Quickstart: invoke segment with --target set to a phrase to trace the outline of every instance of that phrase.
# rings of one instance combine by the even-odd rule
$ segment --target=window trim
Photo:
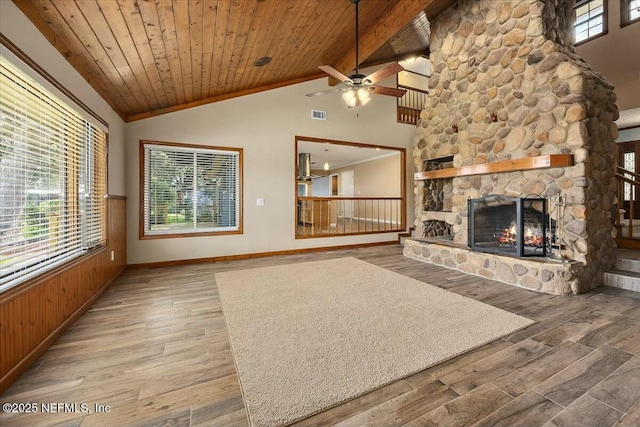
[[[640,16],[634,19],[630,20],[626,20],[627,13],[626,13],[629,6],[629,0],[621,0],[620,5],[620,28],[623,28],[627,26],[631,25],[635,23],[640,22]]]
[[[579,46],[587,42],[591,41],[608,34],[608,0],[603,0],[603,28],[602,32],[578,42],[574,42],[574,47]],[[573,9],[573,21],[575,25],[575,12],[577,8],[582,6],[592,1],[593,0],[578,0],[575,5]],[[572,31],[573,39],[575,40],[576,35],[575,31],[575,27],[576,26],[572,25]]]
[[[366,235],[390,233],[401,233],[407,230],[407,216],[406,171],[406,161],[407,149],[402,147],[398,147],[356,142],[295,135],[294,140],[294,171],[293,175],[295,184],[294,191],[294,235],[296,240],[303,239],[311,239],[331,237],[359,236]],[[400,165],[400,197],[395,198],[371,197],[368,199],[400,199],[400,211],[399,218],[401,222],[399,228],[394,230],[362,231],[354,231],[339,233],[324,233],[312,235],[300,235],[298,231],[298,202],[302,196],[298,196],[298,169],[297,164],[299,152],[299,142],[306,142],[337,145],[341,146],[380,149],[398,152]],[[312,200],[310,196],[306,196],[302,199]],[[362,197],[363,200],[368,197]]]
[[[109,124],[71,92],[40,66],[30,57],[18,47],[8,39],[5,35],[0,32],[0,44],[31,69],[56,89],[63,95],[67,97],[71,102],[75,104],[99,123],[106,128],[108,133]]]
[[[213,146],[148,140],[139,140],[139,219],[138,236],[140,240],[145,240],[175,238],[228,235],[232,235],[243,234],[243,197],[244,193],[243,188],[243,149],[236,147]],[[238,230],[209,231],[198,231],[178,233],[174,232],[161,234],[145,234],[144,212],[145,206],[145,169],[144,165],[145,157],[145,145],[150,145],[185,148],[192,149],[217,150],[232,151],[238,153],[238,184],[239,188],[238,203]]]

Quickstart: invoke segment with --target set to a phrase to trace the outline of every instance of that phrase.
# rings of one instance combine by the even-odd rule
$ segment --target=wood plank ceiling
[[[28,0],[12,0],[125,121],[129,121],[320,77],[319,65],[331,65],[347,74],[355,67],[355,6],[347,0]],[[362,63],[424,11],[430,19],[452,4],[454,0],[361,0],[359,7],[360,45],[359,55]],[[254,65],[264,57],[273,58],[267,65],[259,67]]]

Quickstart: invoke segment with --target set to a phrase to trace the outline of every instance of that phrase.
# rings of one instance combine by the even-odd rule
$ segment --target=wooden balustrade
[[[640,175],[631,171],[623,169],[622,167],[617,167],[616,179],[618,184],[617,199],[617,204],[618,214],[615,220],[617,231],[618,243],[620,247],[625,247],[638,248],[640,242],[630,243],[629,240],[633,240],[640,241],[640,219],[636,218],[640,212],[636,212],[636,206],[640,192]],[[629,192],[625,193],[625,185],[628,185]]]
[[[400,197],[394,198],[372,197],[297,197],[297,217],[296,238],[323,237],[405,231],[404,199]]]
[[[398,123],[403,123],[416,125],[420,117],[420,113],[423,108],[428,96],[428,92],[423,90],[401,85],[398,85],[398,88],[403,89],[407,91],[402,97],[398,98],[397,111],[397,119]]]

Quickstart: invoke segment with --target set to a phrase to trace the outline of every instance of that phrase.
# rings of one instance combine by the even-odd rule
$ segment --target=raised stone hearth
[[[452,158],[451,169],[460,171],[469,166],[548,156],[571,156],[572,165],[531,170],[508,170],[497,173],[487,166],[487,172],[472,175],[458,174],[441,185],[432,179],[417,179],[415,190],[415,224],[418,235],[422,235],[424,225],[434,220],[446,222],[451,228],[453,248],[429,246],[429,255],[425,257],[422,243],[418,251],[412,242],[407,248],[409,256],[464,271],[489,277],[493,265],[498,267],[492,278],[541,291],[555,293],[582,293],[602,284],[604,272],[614,264],[615,173],[617,129],[614,122],[618,115],[612,85],[575,54],[570,35],[572,2],[556,0],[487,1],[462,0],[432,22],[431,49],[432,74],[429,84],[429,94],[416,130],[414,145],[414,173],[426,172],[434,160]],[[514,260],[491,254],[473,254],[466,249],[468,228],[467,198],[477,199],[490,194],[518,197],[534,196],[563,201],[547,205],[550,218],[558,218],[559,238],[556,251],[567,263],[541,260]],[[445,212],[434,215],[434,205]]]
[[[449,243],[444,241],[436,243],[430,239],[406,239],[404,243],[404,255],[411,258],[449,268],[529,289],[552,294],[568,294],[572,292],[572,288],[576,286],[577,274],[580,264],[576,262],[562,261],[553,261],[537,258],[516,258],[472,251],[465,246]]]

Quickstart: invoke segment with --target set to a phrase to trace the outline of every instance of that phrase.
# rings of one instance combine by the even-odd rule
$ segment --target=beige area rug
[[[217,273],[216,278],[247,412],[252,426],[257,427],[283,426],[373,390],[532,324],[531,320],[427,284],[354,258],[341,258],[329,260]]]

